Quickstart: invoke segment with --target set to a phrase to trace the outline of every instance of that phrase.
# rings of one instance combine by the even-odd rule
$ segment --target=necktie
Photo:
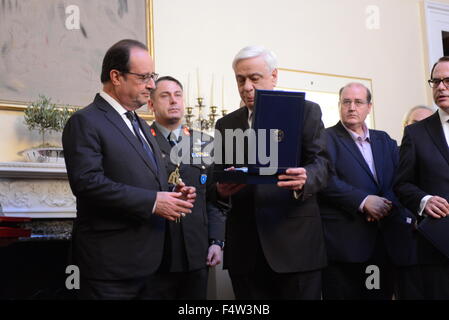
[[[140,131],[140,127],[137,118],[133,112],[129,111],[125,113],[127,117],[130,121],[132,125],[135,134],[137,138],[140,142],[151,163],[157,171],[158,169],[156,161],[154,154],[149,145],[141,134]]]
[[[172,132],[170,132],[167,138],[168,140],[168,141],[172,147],[176,145],[176,138],[174,133]]]

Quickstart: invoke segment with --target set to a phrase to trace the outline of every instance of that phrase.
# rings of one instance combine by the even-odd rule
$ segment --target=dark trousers
[[[422,281],[423,299],[430,300],[449,300],[449,265],[420,265],[420,269]]]
[[[362,263],[353,263],[330,261],[328,267],[323,270],[323,300],[392,300],[394,289],[394,268],[388,255],[385,246],[381,237],[378,237],[376,244],[370,259],[366,262]],[[366,268],[371,265],[378,267],[379,283],[379,288],[373,288],[369,286],[377,272]]]
[[[83,300],[155,300],[196,299],[206,299],[207,289],[207,285],[208,269],[204,268],[196,271],[173,273],[168,272],[166,273],[159,272],[149,276],[141,278],[121,280],[102,280],[81,278],[80,283],[80,288],[78,291],[78,299]]]
[[[255,271],[247,274],[234,274],[230,273],[234,293],[237,300],[276,300],[280,299],[285,300],[317,300],[321,299],[321,271],[317,270],[305,272],[289,273],[277,273],[272,270],[268,264],[260,248],[258,251]]]
[[[416,265],[411,266],[395,267],[395,300],[419,300],[424,299],[423,286],[420,267]]]
[[[158,272],[151,276],[152,288],[152,299],[165,300],[206,300],[207,294],[208,268],[204,268],[198,270],[186,272]]]
[[[327,268],[323,269],[323,300],[391,300],[393,295],[393,274],[390,266],[376,264],[379,269],[379,289],[375,288],[369,289],[366,284],[368,277],[374,274],[372,272],[366,273],[366,267],[374,263],[348,263],[330,262]]]

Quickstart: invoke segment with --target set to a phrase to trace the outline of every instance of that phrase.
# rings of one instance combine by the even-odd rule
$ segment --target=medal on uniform
[[[176,185],[181,182],[182,182],[182,180],[180,176],[179,167],[179,163],[176,168],[169,176],[168,183],[171,184]]]
[[[178,164],[176,168],[169,176],[168,183],[171,184],[175,185],[175,186],[182,182],[180,175],[179,167],[180,165]],[[176,218],[175,223],[179,223],[180,222],[180,218]]]

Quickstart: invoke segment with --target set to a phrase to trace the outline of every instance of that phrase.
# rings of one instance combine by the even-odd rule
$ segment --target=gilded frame
[[[360,77],[333,74],[282,68],[278,68],[278,82],[276,88],[281,90],[302,91],[306,92],[306,99],[319,103],[321,107],[323,115],[323,123],[328,126],[335,124],[325,120],[328,118],[326,112],[329,112],[327,106],[311,98],[307,98],[307,93],[314,94],[320,94],[332,96],[337,96],[341,87],[351,82],[360,82],[370,89],[373,95],[372,79]],[[373,108],[367,119],[367,125],[371,128],[375,128],[375,118],[374,114],[375,110],[375,105],[373,102]],[[334,114],[336,105],[332,105],[333,110]],[[338,103],[338,101],[331,101],[332,104]]]
[[[145,21],[146,43],[150,53],[153,58],[155,52],[154,47],[154,43],[153,6],[153,0],[142,0],[145,4]],[[22,101],[4,100],[0,98],[0,110],[13,111],[23,112],[24,110],[31,101]],[[139,111],[139,115],[146,120],[152,120],[153,117],[150,111],[146,110],[144,111]]]

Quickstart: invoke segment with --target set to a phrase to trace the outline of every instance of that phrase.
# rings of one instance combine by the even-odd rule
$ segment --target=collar
[[[341,122],[341,123],[345,129],[350,135],[352,139],[356,142],[360,140],[360,139],[363,141],[370,141],[370,134],[368,129],[365,123],[363,123],[362,128],[364,133],[362,136],[360,135],[348,128]]]
[[[247,107],[248,111],[248,120],[249,122],[252,116],[253,112],[253,111],[248,108]]]
[[[443,126],[444,128],[444,126],[449,120],[449,114],[445,112],[445,111],[440,108],[438,108],[438,112],[440,120]]]
[[[171,131],[156,121],[154,121],[154,123],[155,125],[164,137],[165,138],[167,138]],[[177,141],[178,140],[181,134],[182,125],[179,126],[179,127],[172,131],[175,135]]]
[[[102,98],[108,102],[121,116],[125,116],[126,118],[125,114],[128,110],[125,109],[120,103],[107,93],[105,91],[101,90],[99,94]]]

